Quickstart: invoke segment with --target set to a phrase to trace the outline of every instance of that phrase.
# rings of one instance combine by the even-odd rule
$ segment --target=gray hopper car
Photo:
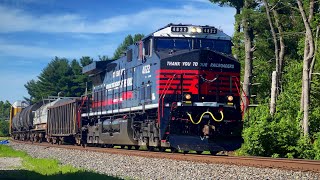
[[[81,101],[78,99],[70,99],[70,100],[59,103],[53,106],[49,107],[48,108],[47,130],[47,141],[49,142],[56,143],[60,143],[65,141],[74,140],[75,135],[80,131],[79,127],[81,127],[80,120],[79,112],[77,112],[78,108],[80,105]]]

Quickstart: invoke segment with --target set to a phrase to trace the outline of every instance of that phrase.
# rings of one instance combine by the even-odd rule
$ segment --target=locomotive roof
[[[223,31],[218,29],[213,26],[206,25],[204,26],[188,24],[175,24],[171,23],[167,25],[150,34],[143,38],[143,40],[148,38],[151,37],[188,37],[201,38],[216,39],[227,40],[231,40],[231,37],[223,32]],[[193,29],[195,29],[199,32],[192,32]]]

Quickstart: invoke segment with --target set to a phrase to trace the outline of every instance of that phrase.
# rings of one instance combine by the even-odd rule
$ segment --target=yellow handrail
[[[194,124],[199,124],[201,122],[204,115],[207,114],[211,115],[212,119],[217,122],[221,122],[224,118],[224,116],[223,111],[219,111],[221,115],[221,119],[220,120],[216,119],[212,113],[208,111],[207,111],[203,113],[200,118],[198,122],[194,122],[194,121],[191,114],[187,112],[188,117],[189,115],[190,121]]]

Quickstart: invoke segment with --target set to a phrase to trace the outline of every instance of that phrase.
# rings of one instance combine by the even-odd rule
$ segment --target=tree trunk
[[[281,24],[279,21],[279,17],[278,13],[274,8],[272,11],[274,16],[275,22],[276,27],[277,25],[279,41],[280,47],[280,51],[278,56],[279,58],[279,68],[277,79],[278,85],[277,83],[278,92],[280,91],[281,93],[282,81],[282,76],[284,61],[285,49],[285,45],[283,36],[283,32]]]
[[[316,55],[314,55],[312,61],[311,60],[310,70],[309,74],[310,82],[312,81],[312,75],[314,68],[316,59]],[[319,35],[320,25],[317,26],[316,34],[315,43],[314,42],[315,46],[315,53],[317,53],[318,49],[318,41]],[[310,86],[311,88],[311,83]]]
[[[252,71],[253,65],[252,67],[253,53],[253,39],[254,37],[253,30],[250,24],[249,19],[249,14],[248,12],[244,12],[243,15],[242,19],[243,27],[244,38],[245,48],[245,69],[244,76],[243,89],[244,93],[243,96],[244,104],[243,109],[245,113],[250,103],[249,101],[250,95],[250,90],[252,75]],[[244,10],[243,11],[247,11],[249,8],[249,4],[248,0],[244,0]]]
[[[314,0],[310,0],[309,12],[309,16],[308,20],[302,4],[301,0],[297,0],[297,2],[301,16],[303,20],[306,32],[305,33],[305,45],[304,54],[303,67],[302,88],[302,94],[303,100],[301,101],[303,109],[303,128],[304,136],[308,136],[309,132],[309,121],[308,123],[309,117],[309,112],[310,92],[310,77],[309,79],[310,64],[315,54],[314,47],[314,40],[313,35],[311,29],[310,23],[312,20],[313,16]]]
[[[277,86],[276,82],[277,84],[276,78],[277,80],[277,72],[275,71],[273,71],[272,76],[272,80],[271,93],[270,108],[270,114],[273,116],[276,110],[276,96]]]
[[[277,73],[278,75],[280,71],[279,58],[279,51],[277,37],[276,33],[274,29],[273,24],[271,19],[269,6],[267,0],[263,0],[264,6],[265,4],[267,18],[269,23],[274,44],[274,51],[276,66],[276,71],[273,72],[272,77],[272,86],[271,91],[270,110],[270,114],[273,116],[276,110],[276,106],[277,92],[278,86],[277,88],[278,82]]]

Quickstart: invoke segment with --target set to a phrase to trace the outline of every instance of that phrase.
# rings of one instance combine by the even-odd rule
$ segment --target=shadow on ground
[[[87,180],[85,179],[92,180],[98,179],[111,180],[120,180],[120,178],[117,178],[92,172],[82,172],[70,173],[62,174],[46,175],[42,175],[32,171],[24,170],[0,170],[0,180],[57,180],[71,180],[75,179],[78,180]]]

